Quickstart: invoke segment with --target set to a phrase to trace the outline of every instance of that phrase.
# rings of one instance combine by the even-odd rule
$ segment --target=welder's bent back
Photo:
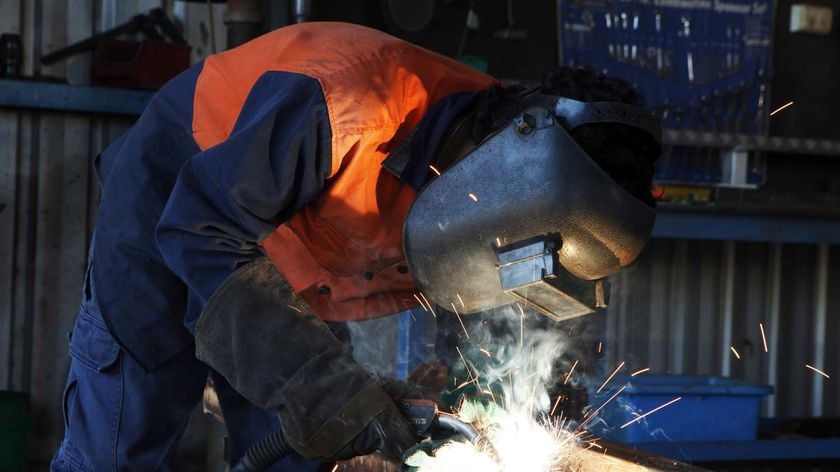
[[[152,369],[192,345],[192,331],[199,314],[220,283],[242,265],[266,255],[321,319],[341,321],[365,319],[402,311],[413,304],[414,285],[405,265],[401,237],[402,223],[442,135],[435,122],[447,123],[473,101],[475,93],[492,85],[493,79],[444,57],[363,26],[337,23],[307,23],[277,30],[240,47],[208,58],[176,78],[156,95],[136,125],[103,153],[96,167],[104,188],[90,269],[103,316],[116,339],[147,369]],[[393,175],[380,167],[387,156],[398,152],[406,153],[405,174]]]

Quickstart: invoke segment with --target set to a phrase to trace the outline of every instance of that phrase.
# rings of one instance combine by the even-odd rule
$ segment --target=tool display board
[[[644,95],[646,104],[660,114],[664,128],[724,133],[765,134],[767,126],[767,84],[770,78],[771,45],[774,9],[774,0],[559,0],[560,51],[563,65],[586,66],[627,80]],[[721,183],[723,164],[718,153],[674,148],[660,163],[657,179],[661,181],[712,184]],[[761,169],[750,168],[749,182],[756,185],[762,180]]]
[[[765,119],[765,83],[769,76],[773,19],[773,0],[560,0],[563,64],[588,66],[628,80],[644,94],[647,104],[661,112],[664,126],[668,128],[728,132],[760,133]]]

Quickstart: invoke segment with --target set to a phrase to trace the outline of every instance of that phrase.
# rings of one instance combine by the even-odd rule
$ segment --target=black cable
[[[286,440],[281,429],[277,429],[260,441],[252,446],[247,450],[238,464],[231,468],[230,472],[257,472],[265,470],[278,461],[293,452],[293,450]]]

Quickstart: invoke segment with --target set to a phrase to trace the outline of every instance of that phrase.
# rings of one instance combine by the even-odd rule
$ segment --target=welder
[[[250,446],[280,427],[297,453],[276,464],[273,470],[316,470],[331,461],[374,452],[396,459],[416,440],[395,402],[414,388],[367,372],[340,338],[341,323],[383,318],[419,305],[421,292],[446,307],[444,291],[431,280],[424,253],[404,254],[425,240],[418,222],[434,225],[431,241],[443,251],[449,223],[437,216],[468,203],[482,221],[517,247],[534,239],[507,229],[486,201],[517,201],[518,188],[498,189],[473,168],[500,168],[498,149],[521,149],[529,155],[506,152],[504,158],[524,169],[542,148],[561,166],[569,203],[551,207],[570,211],[555,233],[534,229],[566,247],[590,248],[604,264],[590,264],[585,251],[560,261],[575,276],[590,283],[632,262],[647,238],[652,222],[651,175],[658,152],[658,124],[640,108],[641,98],[623,82],[581,69],[557,69],[537,89],[503,88],[494,79],[457,62],[369,28],[342,23],[308,23],[279,29],[237,48],[210,57],[178,76],[156,94],[136,124],[99,156],[95,164],[102,191],[79,315],[70,340],[71,367],[64,399],[66,430],[51,470],[171,470],[178,441],[210,375],[214,382],[230,439],[229,458],[235,463]],[[480,271],[494,276],[495,293],[457,293],[476,311],[505,301],[495,264]],[[504,240],[479,249],[492,257],[509,252]],[[543,221],[540,208],[519,207],[522,217]],[[459,228],[456,248],[463,246],[465,228]],[[504,140],[521,139],[523,144],[505,148]],[[585,208],[588,222],[574,220]],[[541,144],[547,129],[556,138]],[[461,186],[471,193],[446,193]]]

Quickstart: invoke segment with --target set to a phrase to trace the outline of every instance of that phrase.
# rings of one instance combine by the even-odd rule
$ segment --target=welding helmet
[[[639,255],[650,236],[654,221],[654,210],[620,186],[575,142],[568,132],[582,125],[594,123],[616,123],[631,126],[650,134],[657,143],[661,141],[661,126],[654,114],[642,108],[613,102],[583,102],[567,98],[531,93],[524,97],[525,110],[498,131],[492,134],[421,189],[406,216],[403,235],[407,263],[419,289],[439,306],[462,313],[472,313],[520,301],[557,320],[583,315],[608,304],[608,288],[605,278],[631,263]]]

